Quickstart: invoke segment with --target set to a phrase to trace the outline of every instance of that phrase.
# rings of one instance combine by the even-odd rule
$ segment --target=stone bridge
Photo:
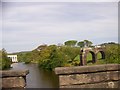
[[[55,72],[59,77],[59,87],[62,88],[120,88],[120,64],[102,64],[104,65],[99,65],[87,66],[83,66],[67,67],[59,67],[55,68]]]
[[[12,90],[14,88],[24,88],[26,85],[26,76],[29,72],[29,70],[0,70],[0,84],[1,82],[0,87],[2,87],[3,89],[10,90],[8,89]]]
[[[92,57],[92,63],[95,63],[97,60],[97,56],[100,51],[102,58],[103,59],[105,59],[105,51],[104,47],[94,47],[96,48],[84,47],[86,48],[82,48],[80,51],[80,65],[83,66],[83,65],[87,65],[87,57],[88,53],[91,53]]]

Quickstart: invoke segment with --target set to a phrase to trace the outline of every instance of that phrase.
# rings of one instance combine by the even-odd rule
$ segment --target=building
[[[17,57],[17,55],[7,55],[7,57],[9,57],[12,61],[13,62],[18,62]]]

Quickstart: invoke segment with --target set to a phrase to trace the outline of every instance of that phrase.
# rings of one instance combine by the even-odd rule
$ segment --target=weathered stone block
[[[59,77],[60,85],[65,85],[80,84],[93,83],[104,82],[112,80],[119,80],[118,75],[118,71],[113,71],[111,72],[102,72],[96,73],[82,74],[78,74],[64,75],[60,75]]]
[[[29,72],[29,70],[1,70],[0,73],[2,76],[3,77],[13,77],[22,76],[26,76]]]
[[[59,75],[73,74],[78,74],[87,73],[98,72],[111,71],[120,70],[120,64],[102,64],[104,65],[99,65],[87,66],[83,66],[69,67],[61,67],[55,68],[55,73]]]
[[[67,88],[78,88],[76,87],[81,88],[120,88],[120,64],[106,64],[102,65],[98,65],[90,66],[85,66],[69,67],[59,67],[55,69],[55,72],[58,76],[59,74],[59,83],[60,87]]]
[[[60,86],[60,88],[114,88],[118,88],[119,86],[120,81],[113,81],[109,82],[104,82],[91,84],[87,84],[77,85],[72,85]],[[97,89],[95,89],[95,90],[96,90]]]
[[[6,78],[2,78],[2,87],[5,88],[20,88],[25,87],[26,83],[24,78],[22,77],[8,77]]]
[[[30,72],[27,70],[1,70],[0,73],[1,75],[0,79],[3,81],[1,83],[3,84],[1,85],[3,89],[4,88],[24,88],[26,85],[26,75]]]

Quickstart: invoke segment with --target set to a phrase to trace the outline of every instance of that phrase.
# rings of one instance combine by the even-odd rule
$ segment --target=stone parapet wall
[[[4,70],[2,71],[1,69],[0,73],[1,77],[0,75],[0,79],[2,79],[2,86],[0,87],[5,88],[24,88],[26,85],[26,75],[30,72],[27,70]]]
[[[84,66],[70,67],[61,67],[55,68],[55,72],[58,76],[59,74],[59,84],[60,88],[120,88],[120,64],[105,64],[103,65],[88,66]]]

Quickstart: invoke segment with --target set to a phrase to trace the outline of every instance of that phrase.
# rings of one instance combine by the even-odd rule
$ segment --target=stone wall
[[[61,67],[55,68],[55,72],[58,76],[59,74],[59,84],[60,88],[120,88],[120,64],[105,64],[103,65],[88,66],[84,66],[70,67]]]
[[[26,85],[26,75],[30,72],[27,70],[2,70],[4,71],[0,71],[0,76],[1,74],[0,79],[2,79],[2,86],[0,87],[5,88],[24,88]]]

